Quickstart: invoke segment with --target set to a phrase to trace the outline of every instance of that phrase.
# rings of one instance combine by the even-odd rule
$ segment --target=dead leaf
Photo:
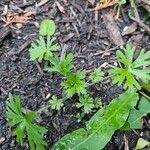
[[[29,12],[25,13],[12,15],[7,14],[6,16],[1,18],[2,21],[5,22],[6,26],[13,23],[24,23],[28,22],[28,19],[29,21],[32,17],[32,15],[35,15],[35,12]]]
[[[123,37],[125,35],[131,34],[136,31],[137,27],[137,23],[134,22],[134,23],[129,26],[124,28],[122,33]]]
[[[6,15],[8,12],[8,5],[5,5],[4,8],[2,15]]]
[[[56,2],[56,4],[58,8],[60,11],[61,12],[65,14],[65,10],[63,6],[58,2]]]
[[[96,11],[101,10],[99,9],[107,8],[107,7],[115,5],[115,4],[119,3],[119,0],[105,0],[107,1],[98,3],[96,7],[95,8]]]
[[[93,6],[95,2],[95,1],[96,0],[88,0],[90,4],[91,3]]]

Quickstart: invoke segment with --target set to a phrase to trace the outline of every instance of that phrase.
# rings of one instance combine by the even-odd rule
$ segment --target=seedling
[[[97,83],[101,82],[104,78],[104,74],[101,70],[101,68],[96,68],[90,75],[89,77],[92,82],[93,83]]]
[[[53,65],[54,66],[48,67],[44,70],[47,70],[49,72],[57,72],[65,76],[70,73],[71,73],[71,69],[73,68],[73,64],[72,66],[71,62],[73,59],[73,54],[71,53],[67,55],[65,55],[67,56],[63,55],[61,60],[59,61],[56,57],[52,57],[51,56],[50,61]]]
[[[39,38],[36,42],[32,44],[31,48],[29,50],[30,56],[30,60],[37,60],[38,62],[42,62],[44,60],[49,60],[52,56],[53,58],[53,52],[57,51],[59,48],[58,44],[56,43],[55,42],[56,38],[52,37],[53,33],[54,35],[55,29],[55,25],[53,21],[52,20],[48,21],[49,20],[45,20],[41,23],[40,30],[40,34],[46,36],[47,36],[45,41],[45,37],[41,36],[39,36]]]
[[[78,102],[76,106],[78,107],[76,108],[82,108],[83,106],[84,112],[85,114],[89,114],[92,110],[94,107],[94,102],[92,101],[94,101],[92,97],[91,97],[87,94],[82,96],[79,98],[79,104]]]
[[[80,95],[81,94],[86,94],[86,88],[87,86],[85,80],[84,82],[85,75],[84,71],[78,71],[75,73],[71,73],[67,75],[67,79],[61,83],[61,85],[65,90],[66,94],[68,98],[71,97],[76,93]]]
[[[148,84],[148,83],[150,80],[150,69],[145,68],[150,65],[150,51],[145,52],[145,51],[143,48],[140,52],[139,56],[134,61],[134,56],[135,48],[129,44],[128,43],[124,49],[123,47],[124,53],[119,50],[116,53],[118,60],[123,66],[122,67],[124,68],[118,67],[114,67],[114,68],[110,70],[110,74],[113,75],[113,80],[112,80],[114,84],[118,84],[119,86],[123,84],[124,84],[124,89],[132,89],[137,88],[135,89],[140,90],[141,88],[140,82],[141,80],[144,84]]]
[[[52,97],[52,100],[51,98],[49,102],[51,109],[60,110],[63,106],[64,105],[62,100],[57,98],[54,94]]]
[[[48,131],[46,129],[40,126],[35,123],[33,123],[33,119],[34,120],[36,116],[36,112],[32,111],[25,114],[22,112],[21,107],[21,101],[19,96],[16,96],[15,99],[13,97],[10,93],[6,103],[7,105],[7,110],[6,115],[9,120],[9,126],[14,129],[13,135],[16,136],[16,140],[22,145],[23,145],[23,136],[26,132],[27,136],[31,150],[39,149],[40,150],[44,150],[45,145],[46,147],[46,143],[43,139],[43,135]]]

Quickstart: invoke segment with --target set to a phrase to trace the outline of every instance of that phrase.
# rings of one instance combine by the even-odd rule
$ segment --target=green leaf
[[[55,32],[56,29],[55,24],[53,20],[48,20],[46,19],[42,21],[40,25],[40,30],[39,31],[40,35],[45,36],[52,36]]]
[[[134,108],[132,109],[129,116],[128,121],[130,125],[130,128],[135,129],[141,129],[142,127],[141,123],[140,122],[140,121],[142,117],[148,115],[146,114],[150,113],[150,101],[146,98],[143,96],[142,97],[139,104],[138,108],[139,108],[138,110]]]
[[[135,150],[143,150],[146,146],[150,146],[150,142],[143,139],[144,138],[139,138],[137,142],[137,146],[136,144]]]
[[[44,70],[47,70],[49,72],[57,72],[61,74],[66,76],[67,74],[71,73],[71,69],[73,68],[73,64],[72,66],[71,62],[73,59],[73,55],[74,54],[70,53],[69,54],[65,56],[66,55],[63,55],[61,60],[60,61],[55,58],[56,57],[52,57],[51,56],[50,61],[53,65],[54,66],[48,67]]]
[[[85,80],[84,82],[85,75],[84,71],[78,71],[75,73],[71,73],[67,75],[67,79],[63,82],[62,81],[61,85],[65,90],[68,98],[71,97],[76,93],[80,95],[81,94],[86,94],[86,88],[87,86]]]
[[[51,109],[53,109],[60,110],[63,106],[64,105],[62,100],[57,98],[54,94],[52,97],[52,99],[50,99],[49,103],[51,107]]]
[[[80,108],[83,107],[84,111],[85,114],[89,114],[92,110],[94,107],[94,102],[92,101],[94,101],[92,97],[91,97],[87,94],[82,96],[79,98],[79,104],[78,102],[76,106],[78,107],[76,108]]]
[[[75,150],[92,150],[94,146],[94,150],[99,150],[104,148],[105,146],[109,141],[116,130],[121,128],[123,126],[127,119],[130,110],[134,107],[136,103],[138,98],[136,93],[130,93],[126,92],[117,98],[113,100],[112,100],[110,104],[104,108],[100,109],[86,124],[86,129],[79,129],[73,132],[68,134],[58,141],[52,148],[52,150],[64,150],[68,149]],[[78,134],[79,132],[80,134],[74,138],[73,137]],[[82,132],[79,131],[81,130]]]
[[[104,78],[104,74],[101,70],[101,68],[96,68],[90,75],[89,77],[93,83],[97,83],[101,82]]]
[[[45,147],[46,143],[43,139],[43,133],[44,135],[47,131],[45,128],[41,127],[38,125],[32,122],[35,118],[36,117],[36,113],[32,111],[25,114],[21,111],[21,100],[19,96],[16,96],[15,100],[12,95],[13,94],[9,94],[6,104],[7,104],[6,110],[7,108],[6,115],[9,120],[9,126],[13,128],[14,128],[13,136],[16,136],[16,139],[22,146],[23,142],[23,136],[26,132],[28,139],[31,150],[40,149],[40,150],[44,150],[44,145]]]
[[[38,41],[37,39],[37,43],[33,43],[30,49],[29,50],[30,56],[30,60],[37,60],[38,62],[42,62],[44,60],[49,60],[53,55],[53,53],[51,52],[57,51],[59,48],[58,44],[54,44],[55,38],[50,38],[50,36],[47,36],[47,41],[45,41],[44,37],[40,36],[39,39]]]
[[[118,60],[123,66],[122,68],[118,67],[115,67],[109,71],[110,75],[112,75],[112,81],[114,84],[118,84],[118,86],[124,84],[124,89],[128,89],[132,90],[135,89],[139,90],[141,89],[141,85],[139,84],[139,80],[140,80],[145,84],[147,84],[150,80],[150,69],[148,69],[148,66],[150,66],[150,51],[145,52],[143,49],[140,52],[139,56],[134,61],[134,56],[135,48],[132,46],[128,44],[127,44],[125,48],[123,48],[124,52],[121,52],[119,49],[116,53]]]

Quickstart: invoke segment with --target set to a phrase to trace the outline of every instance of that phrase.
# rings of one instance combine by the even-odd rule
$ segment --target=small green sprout
[[[86,94],[86,88],[87,86],[85,80],[84,82],[85,75],[84,71],[78,71],[75,73],[71,73],[67,75],[67,79],[61,83],[61,85],[65,90],[68,98],[71,97],[76,93],[80,95],[81,94]]]
[[[30,60],[37,60],[38,62],[42,62],[44,60],[49,60],[53,55],[52,51],[53,52],[54,52],[58,50],[59,48],[58,44],[54,44],[54,42],[56,39],[57,38],[52,38],[52,40],[50,36],[47,36],[47,40],[45,41],[44,37],[40,36],[39,39],[38,41],[37,39],[37,44],[35,43],[34,42],[29,50],[30,54]]]
[[[73,69],[73,64],[72,66],[71,62],[73,59],[73,55],[74,54],[70,53],[69,54],[65,56],[64,54],[62,58],[60,61],[54,57],[52,57],[51,56],[50,61],[53,65],[54,66],[48,67],[45,69],[49,72],[57,72],[61,74],[66,76],[67,74],[71,72],[72,67]]]
[[[77,108],[79,108],[83,107],[84,111],[85,114],[89,114],[92,110],[94,107],[94,101],[92,97],[91,97],[87,94],[85,95],[83,95],[83,96],[79,98],[79,103],[77,103]]]
[[[49,103],[51,107],[51,109],[60,110],[64,105],[62,100],[57,98],[54,94],[52,97],[52,99],[50,99]]]
[[[141,80],[144,84],[148,84],[150,80],[150,69],[146,68],[149,66],[150,66],[150,51],[145,52],[145,51],[143,48],[140,52],[139,56],[134,61],[134,56],[135,48],[129,44],[128,43],[124,49],[123,47],[124,53],[119,50],[116,53],[118,60],[123,66],[123,68],[118,67],[114,67],[114,68],[110,70],[110,74],[112,75],[112,80],[114,84],[118,84],[118,86],[124,84],[124,89],[135,89],[140,90],[141,88],[140,82]]]
[[[96,68],[90,75],[89,77],[90,79],[93,83],[97,83],[101,82],[104,78],[104,74],[101,70],[101,68]]]
[[[34,120],[36,116],[36,112],[32,111],[25,114],[22,112],[21,107],[21,100],[19,96],[16,96],[15,99],[13,97],[10,93],[6,103],[7,105],[6,110],[7,108],[6,115],[9,120],[9,125],[10,127],[15,129],[13,133],[14,136],[16,136],[16,139],[22,146],[23,142],[23,136],[26,132],[27,136],[27,140],[28,139],[31,150],[40,149],[40,150],[44,150],[44,148],[47,144],[46,143],[43,139],[43,135],[48,131],[46,129],[40,126],[35,123],[33,123],[33,119]]]
[[[52,36],[55,32],[56,29],[55,24],[53,20],[48,20],[46,19],[42,21],[40,25],[40,27],[39,34],[43,36]]]

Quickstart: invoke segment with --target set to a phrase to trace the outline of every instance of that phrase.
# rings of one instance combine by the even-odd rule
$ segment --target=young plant
[[[58,50],[59,48],[58,44],[54,44],[54,42],[56,38],[52,38],[49,36],[47,36],[47,40],[45,41],[44,37],[40,36],[39,39],[38,41],[37,39],[37,44],[33,43],[30,49],[29,48],[30,56],[30,60],[37,60],[38,62],[42,62],[44,60],[49,60],[53,55],[52,51],[53,52],[54,52]]]
[[[94,101],[92,97],[91,97],[87,94],[82,96],[79,98],[79,104],[78,102],[76,106],[78,107],[76,108],[80,108],[83,107],[84,111],[85,114],[89,114],[92,110],[94,107]]]
[[[52,99],[50,99],[49,103],[51,107],[51,109],[60,110],[64,105],[62,100],[57,98],[54,94],[52,97]]]
[[[104,74],[101,70],[101,68],[96,68],[90,75],[89,77],[90,79],[93,83],[97,83],[101,82],[104,78]]]
[[[44,70],[47,70],[49,72],[57,72],[65,76],[70,73],[71,73],[71,69],[73,68],[73,64],[72,66],[71,62],[73,59],[73,55],[74,54],[70,53],[69,54],[65,56],[66,55],[63,55],[61,60],[59,61],[57,58],[53,57],[50,58],[50,62],[54,65],[50,67],[48,67]]]
[[[137,94],[134,92],[130,93],[126,92],[125,93],[121,95],[117,98],[111,101],[109,105],[99,110],[86,124],[86,129],[82,128],[81,128],[70,133],[61,138],[52,148],[52,150],[57,150],[55,149],[61,150],[65,150],[69,149],[74,150],[82,150],[80,149],[92,150],[94,146],[94,150],[100,150],[104,148],[105,146],[110,140],[115,131],[121,128],[127,120],[130,110],[136,105],[138,98]]]
[[[37,150],[35,149],[43,150],[46,145],[46,143],[43,139],[43,135],[48,131],[46,129],[40,126],[35,123],[33,123],[33,119],[34,120],[36,116],[36,112],[32,111],[25,114],[22,112],[21,107],[21,101],[19,96],[16,96],[15,99],[13,97],[10,93],[6,103],[7,104],[7,108],[6,115],[9,120],[9,126],[14,129],[13,135],[16,136],[16,140],[22,145],[23,143],[23,136],[26,132],[27,136],[27,137],[31,150]]]
[[[114,68],[110,70],[110,74],[113,75],[112,80],[114,84],[118,84],[118,86],[124,84],[124,89],[132,89],[136,88],[138,90],[142,89],[141,88],[140,81],[142,81],[145,85],[146,83],[147,85],[150,80],[150,69],[146,68],[150,65],[150,51],[145,52],[144,49],[141,50],[139,55],[134,61],[134,56],[135,48],[129,44],[128,43],[124,49],[123,47],[124,53],[119,50],[116,53],[118,60],[123,66],[123,68],[118,67],[114,67]]]
[[[71,73],[67,75],[67,79],[61,83],[61,85],[65,90],[66,94],[68,98],[71,97],[76,93],[80,95],[81,94],[86,94],[86,88],[87,86],[85,80],[84,82],[85,75],[84,71],[78,71],[75,73]]]
[[[58,44],[56,44],[54,43],[56,39],[57,38],[52,37],[53,33],[54,35],[55,29],[55,25],[53,21],[51,19],[50,23],[47,19],[45,23],[45,21],[41,23],[40,30],[40,34],[42,35],[46,35],[47,37],[45,41],[45,37],[41,36],[39,36],[39,38],[36,42],[35,44],[34,42],[29,50],[30,56],[30,60],[37,60],[38,62],[42,62],[44,60],[48,60],[53,56],[53,52],[57,51],[59,48]]]

